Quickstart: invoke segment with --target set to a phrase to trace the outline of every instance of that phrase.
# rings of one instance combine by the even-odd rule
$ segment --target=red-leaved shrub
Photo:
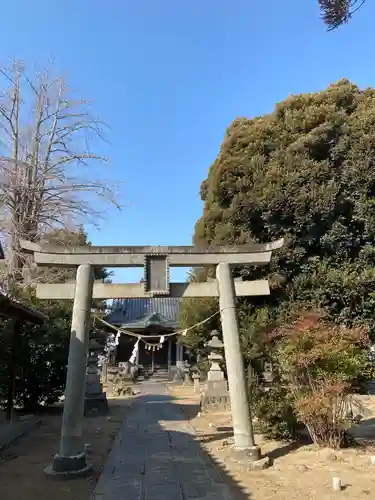
[[[348,328],[327,322],[320,313],[307,313],[289,325],[278,328],[269,334],[269,341],[272,346],[273,356],[278,368],[281,378],[291,395],[292,404],[298,418],[306,427],[312,439],[316,444],[337,448],[346,445],[347,430],[351,423],[351,394],[356,383],[368,369],[369,364],[368,351],[370,340],[364,328]]]

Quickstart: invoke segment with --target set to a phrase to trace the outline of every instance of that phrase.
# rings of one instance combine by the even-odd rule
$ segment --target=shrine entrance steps
[[[168,381],[169,377],[168,370],[166,369],[158,369],[151,375],[150,380],[162,382],[164,382]]]
[[[151,380],[140,383],[141,393],[136,399],[115,440],[106,465],[96,487],[92,500],[248,500],[249,498],[218,464],[214,463],[196,440],[194,430],[187,422],[177,404],[174,404],[163,383]]]

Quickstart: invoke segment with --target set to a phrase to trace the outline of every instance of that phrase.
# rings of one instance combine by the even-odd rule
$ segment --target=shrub
[[[347,445],[347,430],[351,423],[351,392],[359,379],[370,376],[368,349],[371,342],[364,328],[348,328],[327,322],[320,313],[307,313],[287,326],[279,328],[270,333],[269,340],[273,347],[273,355],[280,371],[281,378],[286,387],[297,417],[306,427],[315,444],[337,448]]]
[[[347,447],[348,441],[347,429],[352,425],[351,412],[350,395],[346,394],[349,388],[348,384],[342,382],[338,376],[330,375],[325,380],[321,379],[316,381],[314,388],[309,391],[297,390],[294,394],[294,406],[298,416],[304,423],[312,439],[316,444],[333,448]]]
[[[279,386],[266,391],[260,390],[253,400],[252,408],[253,414],[256,417],[258,429],[267,439],[286,440],[295,439],[298,423],[290,399],[285,388]]]

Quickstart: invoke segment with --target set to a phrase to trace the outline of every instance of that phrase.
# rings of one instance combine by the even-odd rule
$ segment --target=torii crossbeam
[[[68,248],[49,245],[40,245],[21,240],[21,247],[26,251],[34,254],[35,263],[41,266],[54,266],[75,267],[84,264],[94,267],[144,267],[144,278],[143,283],[122,284],[113,284],[93,283],[93,299],[131,298],[143,298],[153,296],[192,297],[218,297],[218,290],[216,282],[194,283],[169,283],[169,267],[197,267],[212,266],[222,263],[229,263],[233,265],[264,265],[270,262],[272,251],[282,247],[283,241],[279,240],[273,243],[257,244],[245,247],[210,249],[204,249],[191,246],[125,246],[117,247],[97,246]],[[75,291],[75,283],[66,283],[62,284],[37,284],[37,297],[43,299],[74,299]],[[236,296],[256,296],[269,294],[269,286],[267,280],[235,282]]]
[[[45,299],[74,299],[65,401],[59,453],[54,458],[53,463],[48,472],[54,474],[79,474],[88,470],[82,437],[82,422],[85,382],[85,375],[91,306],[92,299],[165,296],[184,297],[208,297],[219,296],[219,300],[234,432],[235,448],[246,450],[249,458],[254,461],[260,457],[260,450],[254,443],[252,425],[249,409],[247,388],[235,309],[235,296],[266,295],[270,293],[268,280],[248,281],[243,282],[233,280],[231,266],[256,265],[267,265],[270,261],[272,252],[283,247],[283,239],[274,242],[233,248],[201,248],[193,246],[90,246],[69,248],[21,241],[21,249],[34,255],[35,264],[42,266],[52,266],[77,267],[77,274],[75,283],[37,285],[37,297]],[[144,284],[113,284],[93,283],[93,271],[94,267],[144,267]],[[170,283],[169,267],[198,267],[216,266],[216,280],[203,283]]]

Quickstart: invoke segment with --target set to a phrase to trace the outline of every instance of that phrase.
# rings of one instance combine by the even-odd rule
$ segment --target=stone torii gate
[[[260,458],[260,449],[255,445],[249,406],[244,366],[239,337],[235,306],[235,296],[257,296],[270,294],[268,280],[244,281],[233,280],[231,266],[252,265],[267,265],[270,261],[272,252],[283,247],[283,239],[271,243],[257,244],[244,247],[204,249],[193,246],[123,246],[119,247],[97,246],[69,248],[49,245],[41,245],[25,241],[20,242],[22,249],[32,254],[37,265],[59,267],[77,267],[76,283],[37,284],[37,297],[43,299],[74,299],[64,408],[59,452],[55,455],[52,465],[46,469],[46,473],[69,475],[76,475],[90,471],[90,466],[86,461],[82,436],[82,420],[84,408],[85,379],[91,307],[92,299],[132,298],[145,298],[155,296],[190,297],[219,297],[219,301],[234,433],[234,443],[236,449],[245,451],[250,460],[255,461]],[[93,283],[93,267],[144,267],[144,282],[131,284],[113,284]],[[198,267],[216,266],[216,280],[202,283],[170,283],[169,267]]]

